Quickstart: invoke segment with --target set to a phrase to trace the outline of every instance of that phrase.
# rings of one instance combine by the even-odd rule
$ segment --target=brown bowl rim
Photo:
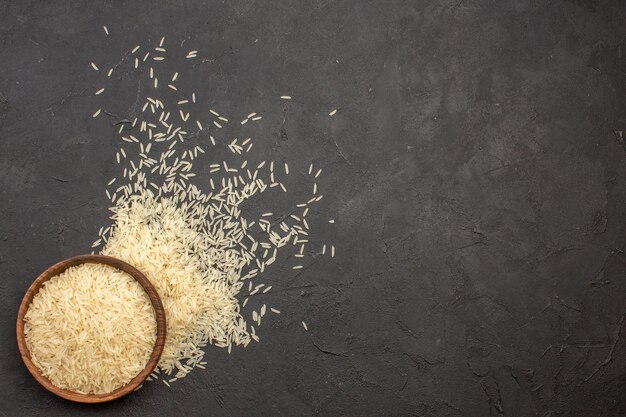
[[[100,403],[114,400],[122,397],[137,389],[153,371],[159,360],[164,348],[166,333],[166,318],[162,302],[156,290],[144,274],[131,265],[119,259],[109,256],[92,254],[72,257],[59,262],[48,268],[35,279],[26,292],[20,306],[17,319],[16,330],[18,347],[22,360],[33,377],[45,388],[56,395],[71,401],[82,403]],[[32,361],[30,353],[25,340],[24,329],[24,317],[33,299],[45,282],[69,268],[84,263],[94,263],[105,264],[121,270],[132,276],[143,288],[149,297],[156,315],[157,335],[153,350],[145,368],[140,372],[127,384],[109,393],[101,394],[82,394],[69,390],[56,387],[46,378]]]

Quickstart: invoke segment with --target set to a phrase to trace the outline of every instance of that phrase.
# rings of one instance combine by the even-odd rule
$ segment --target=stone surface
[[[275,415],[366,416],[622,416],[626,414],[625,256],[626,158],[626,8],[621,1],[570,0],[553,2],[452,0],[428,1],[98,1],[4,1],[0,6],[0,416],[203,416]],[[148,384],[140,391],[112,404],[87,407],[62,401],[39,387],[20,362],[13,332],[20,298],[36,275],[58,259],[86,252],[108,216],[104,187],[115,171],[114,136],[105,117],[94,121],[96,78],[88,63],[108,60],[137,44],[160,39],[200,49],[196,89],[211,95],[227,115],[261,110],[268,114],[255,129],[264,140],[257,150],[262,158],[291,161],[293,169],[304,173],[311,161],[324,169],[322,211],[314,218],[315,240],[335,243],[339,252],[334,260],[323,258],[297,276],[288,266],[278,266],[265,279],[275,287],[268,302],[283,312],[260,328],[261,342],[228,354],[220,349],[209,350],[207,371],[198,370],[169,389],[159,384]],[[120,94],[120,114],[133,114],[128,101]],[[276,98],[289,92],[293,102],[282,102]],[[112,36],[102,34],[106,23]]]

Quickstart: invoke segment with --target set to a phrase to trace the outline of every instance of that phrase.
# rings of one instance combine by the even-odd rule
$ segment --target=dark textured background
[[[626,416],[625,273],[626,146],[621,131],[626,129],[626,6],[622,0],[508,1],[449,0],[429,1],[93,1],[0,1],[0,417],[35,416],[209,416],[280,415],[291,416]],[[196,371],[170,389],[154,383],[116,403],[87,407],[62,401],[37,386],[20,361],[14,339],[14,323],[20,298],[33,278],[53,261],[86,251],[108,216],[103,188],[114,172],[114,135],[106,118],[94,120],[96,78],[87,63],[117,56],[132,45],[164,36],[173,42],[189,42],[206,60],[196,68],[206,82],[202,87],[230,114],[246,114],[252,108],[269,112],[256,130],[267,140],[256,149],[263,158],[288,159],[303,172],[311,161],[324,168],[322,214],[318,215],[316,238],[337,243],[338,258],[319,260],[299,276],[280,266],[265,278],[274,285],[269,302],[283,312],[261,327],[261,343],[227,354],[218,348],[208,352],[209,369]],[[291,104],[275,100],[287,91],[295,97]],[[325,115],[334,106],[340,111],[333,119]],[[311,331],[304,333],[299,321],[307,320]],[[113,32],[107,39],[102,32],[103,23]]]

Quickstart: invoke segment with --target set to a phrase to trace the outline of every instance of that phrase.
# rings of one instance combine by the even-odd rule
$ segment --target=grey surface
[[[0,1],[0,416],[221,416],[268,415],[303,416],[626,416],[625,268],[626,146],[620,132],[626,128],[626,8],[621,1],[315,1],[156,1],[119,2]],[[60,400],[39,387],[21,364],[14,339],[14,322],[21,297],[32,279],[53,261],[86,251],[107,217],[104,187],[114,170],[114,134],[105,126],[115,120],[93,121],[95,78],[87,63],[119,55],[120,49],[163,36],[195,46],[207,60],[197,68],[204,86],[227,113],[242,114],[261,108],[268,115],[256,129],[266,140],[257,150],[263,158],[288,159],[302,172],[312,161],[325,169],[323,212],[315,218],[316,239],[337,243],[338,258],[318,260],[300,276],[280,266],[265,278],[274,285],[269,302],[283,313],[261,328],[261,343],[228,354],[218,349],[208,351],[209,369],[195,372],[170,389],[154,383],[118,402],[88,408]],[[287,105],[275,99],[288,91],[295,100]],[[113,35],[104,38],[101,25],[107,24]],[[325,114],[336,106],[340,112],[332,119]],[[299,321],[307,320],[311,331],[304,332]]]

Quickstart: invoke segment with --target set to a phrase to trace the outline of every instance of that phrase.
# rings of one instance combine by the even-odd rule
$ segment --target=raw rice
[[[150,301],[142,286],[129,275],[108,265],[87,263],[71,267],[45,283],[33,300],[25,316],[24,332],[32,361],[55,386],[86,394],[99,394],[108,393],[126,384],[144,368],[153,349],[156,338],[156,317]]]
[[[263,306],[252,326],[245,321],[241,310],[248,305],[248,298],[238,301],[245,280],[259,276],[276,261],[278,249],[293,248],[298,258],[318,253],[319,248],[309,248],[305,256],[305,245],[309,245],[308,205],[323,198],[317,195],[317,183],[313,184],[313,195],[302,199],[308,203],[296,205],[304,208],[300,217],[293,212],[271,214],[270,210],[257,218],[247,218],[242,212],[245,200],[279,187],[286,194],[287,188],[274,170],[274,163],[268,160],[269,170],[261,170],[267,162],[250,159],[250,166],[257,165],[257,170],[248,168],[248,158],[222,160],[208,152],[206,191],[202,190],[194,183],[196,172],[193,166],[205,142],[220,147],[213,135],[204,135],[205,130],[217,135],[229,118],[212,109],[207,109],[215,118],[206,119],[206,109],[197,115],[191,103],[196,103],[196,94],[174,84],[180,73],[175,71],[166,91],[177,91],[181,99],[172,100],[190,111],[185,112],[168,109],[164,99],[156,95],[159,91],[150,90],[154,97],[142,97],[141,111],[131,124],[122,140],[131,144],[127,157],[122,147],[116,157],[121,163],[119,179],[123,182],[113,194],[107,194],[113,204],[113,225],[103,229],[98,246],[104,241],[103,253],[120,257],[137,266],[149,276],[164,301],[168,317],[174,317],[168,324],[168,340],[158,369],[171,376],[164,384],[180,379],[201,363],[205,346],[224,347],[230,353],[232,347],[260,340],[255,330],[265,312]],[[252,139],[218,138],[234,159],[253,149]],[[258,297],[270,291],[271,286],[256,285],[251,287],[246,294]],[[240,125],[263,118],[254,111],[242,121]],[[166,58],[162,37],[158,48],[153,48],[160,54],[152,59]],[[147,78],[149,66],[139,69],[139,57],[133,62],[139,73]],[[264,234],[258,236],[250,230],[255,224]],[[153,85],[158,88],[157,73],[152,69]],[[186,58],[197,57],[197,51],[188,51]],[[284,161],[285,176],[289,174],[289,165]],[[302,270],[304,265],[295,265],[293,270]],[[179,113],[180,117],[169,117],[172,112]],[[280,99],[291,100],[291,96],[284,95]],[[149,57],[148,51],[143,58],[144,63]],[[115,65],[132,65],[132,61]],[[308,174],[313,175],[313,163]],[[315,179],[322,173],[318,168]],[[270,218],[281,225],[270,223]],[[139,51],[138,45],[131,53]]]

